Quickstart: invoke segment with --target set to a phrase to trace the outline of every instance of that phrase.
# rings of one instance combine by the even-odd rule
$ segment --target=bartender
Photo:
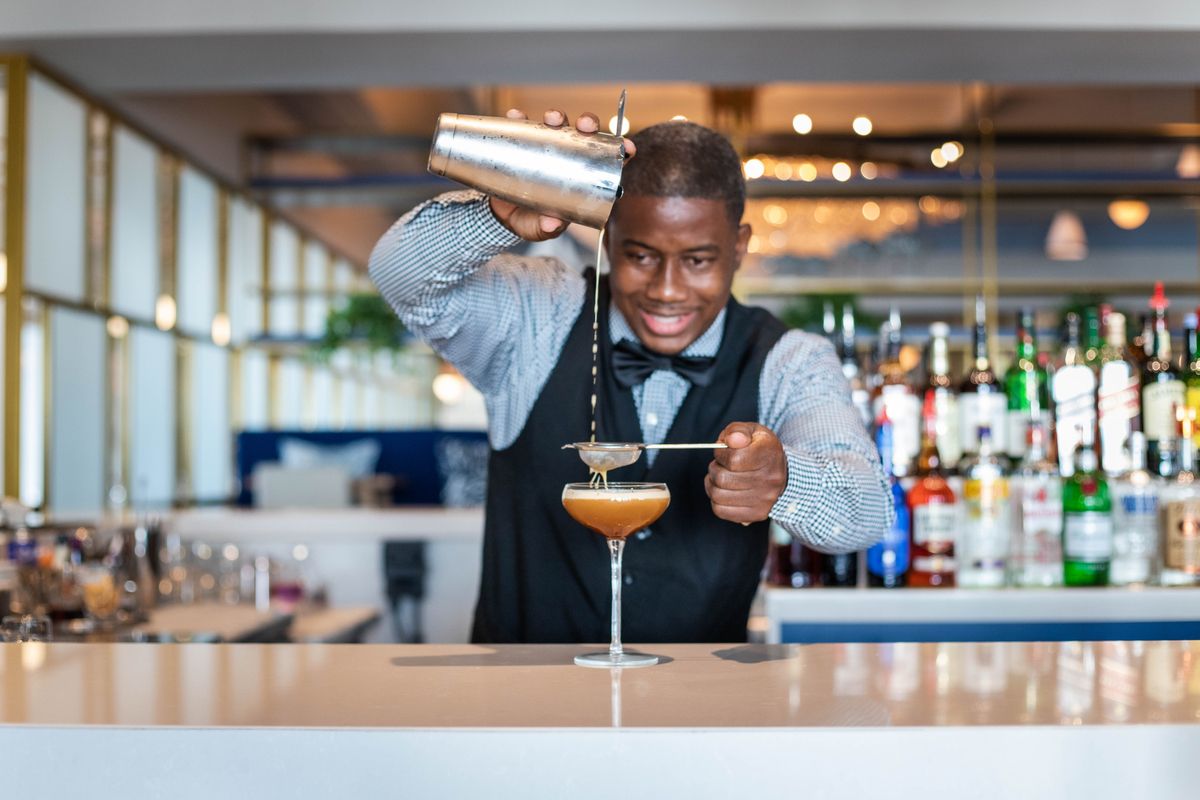
[[[724,441],[729,449],[653,451],[612,477],[620,481],[664,481],[673,493],[669,509],[625,551],[624,638],[632,642],[744,642],[748,616],[767,551],[770,520],[816,551],[833,553],[860,550],[877,541],[893,522],[892,498],[876,453],[852,404],[839,362],[826,339],[787,328],[767,311],[742,305],[731,297],[731,283],[746,251],[752,227],[742,221],[746,189],[740,159],[724,136],[692,122],[672,121],[645,128],[628,141],[622,188],[605,231],[609,274],[601,284],[597,440],[642,443]],[[474,191],[456,191],[439,196],[404,215],[380,240],[370,258],[370,275],[406,326],[463,374],[486,398],[490,446],[482,578],[471,639],[481,643],[607,641],[609,624],[608,558],[605,541],[569,518],[560,503],[563,484],[587,477],[577,453],[560,447],[589,437],[591,396],[593,281],[556,258],[524,257],[507,252],[522,243],[560,236],[567,223]],[[596,133],[599,118],[583,113],[575,123],[580,132]],[[550,110],[543,119],[552,128],[570,124],[565,112]]]

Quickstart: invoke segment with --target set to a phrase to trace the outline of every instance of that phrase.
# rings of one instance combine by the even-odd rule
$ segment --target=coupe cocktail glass
[[[659,661],[656,656],[624,652],[621,640],[621,608],[622,558],[625,540],[631,534],[657,521],[669,506],[670,494],[667,485],[660,483],[609,483],[594,486],[588,483],[569,483],[563,489],[562,502],[567,513],[578,522],[607,539],[610,553],[612,604],[611,609],[611,642],[608,652],[582,655],[575,658],[575,664],[592,667],[633,667],[653,665]]]

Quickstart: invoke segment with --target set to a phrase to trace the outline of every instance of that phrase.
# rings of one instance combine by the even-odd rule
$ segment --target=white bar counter
[[[777,645],[656,645],[636,648],[665,658],[659,666],[625,671],[585,669],[571,663],[581,646],[124,645],[36,643],[0,645],[0,751],[5,757],[5,797],[570,797],[879,797],[1064,798],[1195,797],[1200,785],[1200,642],[1156,642]]]

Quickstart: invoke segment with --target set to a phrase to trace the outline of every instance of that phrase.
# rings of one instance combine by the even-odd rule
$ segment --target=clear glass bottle
[[[936,322],[929,327],[928,374],[926,393],[934,396],[937,431],[937,446],[945,469],[954,471],[962,456],[961,433],[961,423],[959,418],[958,395],[949,376],[950,366],[948,337],[950,330],[945,322]]]
[[[1195,417],[1184,408],[1177,412],[1182,429],[1178,441],[1179,470],[1173,479],[1162,488],[1160,496],[1161,516],[1161,565],[1160,582],[1166,586],[1200,586],[1200,482],[1195,463],[1195,445],[1193,440]]]
[[[1114,585],[1146,585],[1156,581],[1159,517],[1158,504],[1159,482],[1146,468],[1146,444],[1144,434],[1135,431],[1131,437],[1131,468],[1112,481],[1114,518],[1113,557],[1110,567],[1109,582]]]
[[[877,420],[884,411],[891,421],[893,430],[893,460],[892,471],[898,478],[910,475],[921,445],[921,401],[909,380],[901,358],[902,337],[899,311],[893,307],[886,325],[887,351],[885,359],[880,366],[882,381],[873,400],[873,415]]]
[[[1074,468],[1074,454],[1079,444],[1078,431],[1083,430],[1093,430],[1096,424],[1096,373],[1085,361],[1086,350],[1080,343],[1080,321],[1078,315],[1069,311],[1065,321],[1065,340],[1059,364],[1053,375],[1051,390],[1054,406],[1054,417],[1057,442],[1059,469],[1063,476],[1070,477]],[[1100,348],[1098,342],[1095,347],[1095,359],[1099,358]],[[1094,312],[1089,318],[1095,320]]]
[[[1081,431],[1082,442],[1077,452],[1074,474],[1065,481],[1063,489],[1064,522],[1063,535],[1064,583],[1068,586],[1102,586],[1107,584],[1113,545],[1112,497],[1105,476],[1099,469],[1091,438],[1087,431]]]
[[[888,475],[893,498],[895,513],[895,521],[888,533],[866,552],[866,574],[868,587],[896,588],[905,586],[910,558],[910,547],[911,525],[906,493],[890,471]],[[885,414],[876,422],[876,445],[885,471],[892,462],[892,425]]]
[[[840,342],[838,348],[844,374],[850,386],[852,403],[862,419],[864,426],[869,430],[872,424],[870,393],[863,375],[858,356],[856,340],[856,325],[853,305],[849,303],[843,305]]]
[[[1013,515],[1013,534],[1009,565],[1011,584],[1022,587],[1045,587],[1062,585],[1063,579],[1061,532],[1063,523],[1062,482],[1058,467],[1048,456],[1046,444],[1048,439],[1044,425],[1035,422],[1028,430],[1026,456],[1011,480]]]
[[[1126,343],[1126,321],[1124,315],[1114,312],[1107,315],[1105,341],[1099,356],[1099,380],[1097,389],[1098,427],[1101,465],[1107,475],[1112,476],[1120,474],[1129,468],[1129,443],[1132,432],[1141,430],[1140,395],[1140,367]]]
[[[1007,418],[1007,399],[1004,387],[998,379],[990,363],[985,303],[982,296],[977,296],[976,300],[973,356],[972,367],[961,383],[959,396],[960,444],[963,455],[978,453],[977,431],[980,425],[988,425],[996,442],[1006,442]]]
[[[1009,486],[1004,462],[993,450],[991,430],[986,426],[980,426],[977,436],[979,443],[979,452],[962,461],[964,518],[957,549],[958,587],[995,588],[1005,585],[1011,530]]]
[[[1142,370],[1142,430],[1146,433],[1148,460],[1151,471],[1162,473],[1158,463],[1162,456],[1163,442],[1173,437],[1176,424],[1176,408],[1185,407],[1185,386],[1172,354],[1171,336],[1166,317],[1168,303],[1164,293],[1162,283],[1157,282],[1151,302],[1151,307],[1154,313],[1154,347]]]

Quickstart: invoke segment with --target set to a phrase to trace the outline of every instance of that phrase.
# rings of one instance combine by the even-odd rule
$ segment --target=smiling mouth
[[[657,314],[648,312],[644,310],[639,310],[639,314],[644,324],[649,331],[656,336],[669,337],[678,335],[685,331],[696,317],[696,312],[691,312],[671,314]]]

